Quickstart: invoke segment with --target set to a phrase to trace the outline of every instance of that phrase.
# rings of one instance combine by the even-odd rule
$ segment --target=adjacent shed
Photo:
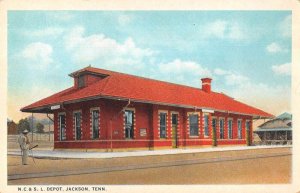
[[[266,122],[261,125],[254,131],[259,137],[261,141],[261,144],[288,144],[292,144],[292,115],[286,112],[282,114],[273,119]]]

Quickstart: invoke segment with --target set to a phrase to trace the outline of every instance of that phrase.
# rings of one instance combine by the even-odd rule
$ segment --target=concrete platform
[[[33,157],[37,158],[58,159],[72,159],[103,158],[101,159],[110,158],[130,157],[143,156],[163,155],[182,154],[198,153],[205,152],[210,152],[233,151],[238,151],[256,149],[269,149],[287,147],[293,147],[290,145],[277,145],[275,146],[238,146],[207,148],[199,148],[173,149],[148,151],[141,151],[119,152],[83,152],[71,151],[63,150],[65,151],[57,150],[36,150],[30,151],[29,155],[32,156],[33,152]],[[13,155],[18,156],[22,155],[19,149],[9,149],[7,153],[9,155]]]

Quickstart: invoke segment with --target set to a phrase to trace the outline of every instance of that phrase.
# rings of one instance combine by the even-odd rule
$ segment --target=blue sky
[[[71,86],[74,82],[66,75],[90,64],[93,66],[191,86],[200,87],[200,79],[208,76],[213,78],[212,89],[218,92],[223,92],[236,99],[275,114],[290,110],[291,60],[291,11],[122,11],[8,11],[8,117],[14,119],[29,115],[18,112],[20,108],[44,97]]]

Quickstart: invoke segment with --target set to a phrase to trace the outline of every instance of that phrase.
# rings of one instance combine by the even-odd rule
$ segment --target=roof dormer
[[[74,72],[68,75],[74,78],[74,87],[77,88],[83,88],[88,86],[110,75],[107,73],[100,72],[89,66],[87,67],[82,69]]]

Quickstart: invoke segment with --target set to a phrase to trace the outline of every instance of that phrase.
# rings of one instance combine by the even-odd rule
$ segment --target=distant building
[[[259,137],[261,141],[261,144],[270,145],[282,144],[280,145],[288,144],[292,144],[292,115],[288,113],[283,113],[275,118],[266,122],[259,126],[257,130],[254,131]]]
[[[7,120],[7,134],[9,135],[13,135],[18,134],[17,125],[14,121]]]

